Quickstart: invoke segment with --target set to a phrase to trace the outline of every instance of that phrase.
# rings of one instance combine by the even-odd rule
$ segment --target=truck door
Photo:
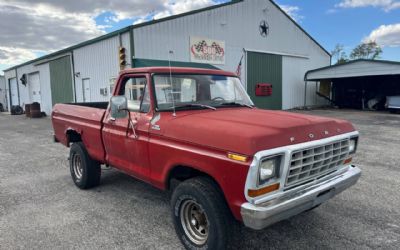
[[[106,159],[108,164],[127,172],[144,181],[148,180],[150,172],[148,156],[149,127],[152,116],[150,106],[150,96],[148,83],[150,77],[146,75],[125,75],[120,78],[117,87],[117,95],[123,95],[127,97],[128,101],[128,106],[134,126],[128,129],[129,119],[127,118],[113,120],[108,109],[104,119],[103,137],[106,153]]]

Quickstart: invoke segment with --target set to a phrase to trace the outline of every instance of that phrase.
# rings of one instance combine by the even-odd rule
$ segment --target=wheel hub
[[[187,237],[194,243],[198,245],[202,245],[205,244],[208,238],[209,230],[209,224],[207,216],[200,204],[192,200],[187,200],[182,205],[180,213],[181,223]]]
[[[74,174],[77,180],[80,180],[82,178],[83,172],[83,168],[81,159],[80,155],[76,154],[75,154],[72,159],[72,166]]]

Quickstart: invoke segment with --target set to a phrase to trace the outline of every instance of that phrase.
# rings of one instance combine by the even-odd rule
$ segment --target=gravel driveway
[[[22,116],[12,116],[0,113],[0,249],[182,249],[181,245],[175,234],[170,216],[168,194],[159,191],[152,187],[114,170],[104,170],[100,187],[87,191],[81,191],[76,188],[70,178],[67,159],[69,150],[61,145],[52,142],[52,131],[50,119],[28,119]],[[304,113],[343,118],[352,121],[360,132],[361,138],[357,156],[354,161],[363,171],[363,175],[357,185],[314,210],[274,225],[267,229],[260,231],[243,230],[236,249],[400,249],[400,115],[392,115],[381,113],[335,110],[304,111]]]

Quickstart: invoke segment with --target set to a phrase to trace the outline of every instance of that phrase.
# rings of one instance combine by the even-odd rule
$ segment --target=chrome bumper
[[[280,221],[301,213],[318,205],[330,199],[356,183],[361,175],[361,171],[359,168],[352,166],[349,170],[331,179],[310,187],[305,190],[301,190],[285,198],[279,198],[263,204],[257,205],[246,203],[242,204],[241,209],[241,213],[244,224],[248,227],[257,230],[259,230]]]

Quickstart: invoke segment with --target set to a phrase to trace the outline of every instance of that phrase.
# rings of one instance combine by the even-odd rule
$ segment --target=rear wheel
[[[223,196],[214,182],[207,178],[200,177],[185,181],[177,186],[172,195],[171,201],[173,221],[178,236],[186,249],[226,249],[234,224],[233,218]]]
[[[83,144],[83,143],[79,142],[75,143],[71,146],[70,153],[70,168],[71,176],[76,186],[82,189],[88,189],[99,185],[100,181],[101,172],[100,163],[92,159],[91,158]]]

